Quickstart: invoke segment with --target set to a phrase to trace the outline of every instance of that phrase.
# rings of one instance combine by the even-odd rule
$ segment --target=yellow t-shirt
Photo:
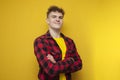
[[[64,59],[66,51],[66,46],[65,42],[63,38],[54,38],[55,42],[56,41],[60,48],[62,52],[62,61]],[[60,73],[60,78],[58,79],[62,80],[66,80],[66,78],[64,73]]]

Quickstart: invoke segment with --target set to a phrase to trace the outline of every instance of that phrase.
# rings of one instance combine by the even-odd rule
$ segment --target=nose
[[[55,21],[60,22],[60,19],[58,18],[55,19],[57,20]]]
[[[60,22],[60,20],[55,20],[58,22]]]

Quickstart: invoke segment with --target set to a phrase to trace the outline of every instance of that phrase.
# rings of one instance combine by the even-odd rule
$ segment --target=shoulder
[[[46,38],[45,34],[42,35],[35,38],[34,43],[37,42],[44,41]]]

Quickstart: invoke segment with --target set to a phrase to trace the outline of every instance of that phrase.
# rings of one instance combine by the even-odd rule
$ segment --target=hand
[[[52,63],[56,63],[55,59],[54,58],[51,54],[48,54],[47,57]]]
[[[72,61],[74,62],[75,61],[74,58],[71,57]]]

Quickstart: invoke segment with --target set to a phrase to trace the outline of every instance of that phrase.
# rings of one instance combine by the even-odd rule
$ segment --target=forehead
[[[57,11],[53,12],[53,11],[49,13],[49,16],[54,15],[59,16],[63,16],[63,14]]]

